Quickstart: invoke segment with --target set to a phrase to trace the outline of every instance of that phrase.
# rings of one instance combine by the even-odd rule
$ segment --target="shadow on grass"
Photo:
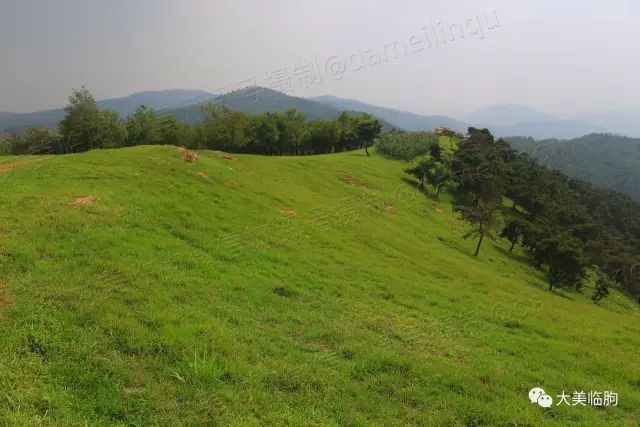
[[[401,179],[404,183],[409,185],[414,188],[418,192],[424,195],[426,199],[431,201],[438,202],[440,201],[440,198],[438,197],[429,190],[428,184],[426,184],[424,189],[420,189],[420,182],[414,179],[407,177],[402,177]]]
[[[513,252],[509,252],[508,250],[503,247],[496,244],[493,244],[494,248],[499,252],[505,256],[515,261],[519,262],[528,266],[531,266],[531,263],[527,256],[525,255]]]

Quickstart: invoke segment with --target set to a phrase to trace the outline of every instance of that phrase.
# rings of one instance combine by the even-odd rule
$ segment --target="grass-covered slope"
[[[506,242],[487,242],[479,258],[473,258],[474,242],[461,240],[465,227],[453,216],[446,200],[435,202],[415,193],[412,186],[404,182],[404,164],[357,152],[323,156],[279,158],[244,156],[226,160],[220,153],[204,152],[193,166],[173,147],[141,147],[46,158],[0,174],[0,425],[555,425],[635,425],[640,404],[640,322],[632,303],[616,293],[598,307],[585,294],[550,295],[541,277],[518,254],[508,255]],[[620,394],[619,406],[600,409],[561,406],[546,410],[528,402],[527,391],[538,385],[554,396],[564,391],[614,390]]]

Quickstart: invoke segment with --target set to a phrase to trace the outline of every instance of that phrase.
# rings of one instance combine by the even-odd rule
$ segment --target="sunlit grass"
[[[476,259],[474,242],[462,240],[465,228],[453,215],[447,194],[439,200],[428,199],[405,180],[405,164],[358,152],[308,157],[237,156],[232,160],[204,151],[193,166],[171,147],[138,147],[55,157],[14,170],[0,184],[0,424],[15,425],[366,425],[636,425],[640,396],[640,320],[633,302],[616,292],[599,306],[590,302],[590,293],[549,294],[542,276],[528,265],[522,252],[508,253],[508,241],[487,242]],[[545,410],[528,402],[527,391],[540,385],[553,395],[566,391],[614,390],[620,394],[620,406],[604,409],[560,406]],[[91,195],[100,200],[85,206],[71,206],[70,201]]]

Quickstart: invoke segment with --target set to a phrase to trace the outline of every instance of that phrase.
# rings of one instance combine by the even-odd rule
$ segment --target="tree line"
[[[301,155],[337,152],[363,148],[368,152],[368,147],[381,132],[382,126],[379,120],[368,114],[352,114],[344,112],[334,119],[308,121],[303,113],[293,109],[283,112],[269,112],[259,115],[250,115],[232,110],[221,104],[209,103],[202,106],[205,117],[201,124],[182,124],[171,115],[162,115],[143,105],[123,121],[116,112],[98,109],[95,99],[88,89],[74,90],[65,109],[66,116],[59,124],[57,132],[42,128],[31,128],[22,134],[10,135],[4,143],[4,150],[9,154],[66,154],[91,150],[155,144],[181,145],[191,149],[208,149],[239,153],[247,153],[269,155]]]
[[[499,236],[508,240],[510,252],[517,244],[522,246],[535,266],[546,271],[550,290],[561,288],[582,289],[587,278],[595,274],[596,290],[593,299],[598,300],[606,296],[611,285],[616,284],[632,295],[640,296],[640,205],[624,194],[595,187],[584,181],[572,179],[560,172],[548,169],[526,154],[517,152],[503,139],[496,140],[487,129],[470,128],[467,137],[459,142],[456,150],[449,152],[442,150],[439,144],[432,142],[427,154],[419,158],[406,172],[419,180],[421,188],[427,186],[438,196],[443,188],[453,193],[455,209],[472,228],[463,238],[477,238],[475,255],[479,255],[484,239]],[[505,207],[505,200],[510,200],[511,206]]]

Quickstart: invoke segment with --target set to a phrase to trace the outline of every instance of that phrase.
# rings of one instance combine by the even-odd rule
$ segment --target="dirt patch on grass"
[[[39,156],[37,157],[32,157],[14,162],[0,163],[0,173],[7,171],[13,170],[13,169],[28,165],[29,164],[41,161],[48,159],[51,156],[45,156],[43,157]]]
[[[440,208],[436,205],[438,204],[433,203],[432,206],[433,209],[438,213],[443,213],[444,211]]]
[[[90,196],[83,197],[81,198],[77,198],[73,200],[69,203],[71,206],[85,206],[93,204],[99,202],[100,200],[98,197],[90,195]]]
[[[381,212],[390,214],[394,214],[396,210],[395,211],[395,207],[392,203],[384,202],[376,206],[376,209]]]
[[[232,161],[237,159],[232,155],[231,154],[220,151],[212,151],[213,155],[219,158]]]
[[[199,156],[197,152],[189,150],[184,147],[176,147],[177,151],[182,154],[182,156],[183,160],[189,163],[195,163],[197,160]]]
[[[281,209],[280,211],[285,217],[290,218],[292,219],[297,217],[298,216],[298,212],[296,210],[292,209]]]
[[[206,181],[210,181],[210,179],[208,175],[206,173],[202,172],[199,172],[195,174],[200,177]]]
[[[348,174],[350,175],[345,175],[342,180],[349,186],[358,187],[366,189],[371,189],[371,186],[365,183],[361,183],[354,179],[352,175]]]

